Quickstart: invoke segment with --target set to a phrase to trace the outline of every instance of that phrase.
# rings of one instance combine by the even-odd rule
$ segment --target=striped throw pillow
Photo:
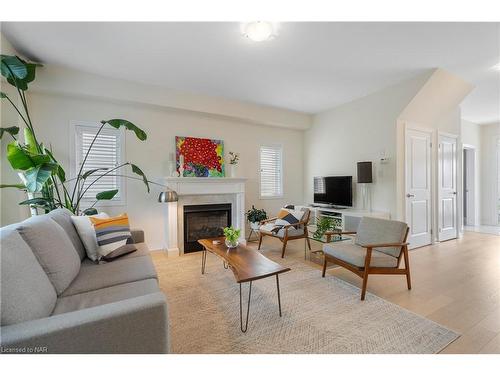
[[[99,258],[104,257],[113,251],[126,244],[127,241],[131,236],[128,218],[127,214],[123,214],[118,216],[106,218],[89,217],[95,229],[98,246],[97,252]]]

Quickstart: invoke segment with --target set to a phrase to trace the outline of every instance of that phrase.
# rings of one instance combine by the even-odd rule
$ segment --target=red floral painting
[[[225,173],[224,168],[224,158],[223,141],[219,140],[201,138],[176,136],[176,155],[177,171],[185,177],[224,177]]]

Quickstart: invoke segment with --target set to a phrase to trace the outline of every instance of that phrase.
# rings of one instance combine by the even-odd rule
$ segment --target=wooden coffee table
[[[248,328],[248,322],[250,307],[252,284],[253,281],[273,276],[276,276],[276,282],[278,298],[279,316],[282,317],[281,308],[279,281],[279,274],[290,271],[290,268],[284,267],[266,257],[256,250],[241,244],[237,247],[229,250],[224,243],[224,237],[219,238],[201,239],[197,241],[203,246],[202,257],[202,275],[205,271],[207,251],[212,253],[222,258],[224,267],[231,269],[239,286],[240,318],[240,328],[242,332],[246,332]],[[249,287],[245,326],[243,326],[242,293],[242,283],[249,283]],[[220,244],[214,244],[213,241],[220,241]]]

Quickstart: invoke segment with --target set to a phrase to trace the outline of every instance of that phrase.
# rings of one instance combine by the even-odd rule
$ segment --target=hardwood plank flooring
[[[426,317],[458,332],[462,336],[442,351],[442,353],[500,353],[500,236],[470,232],[466,232],[463,238],[449,241],[409,251],[412,276],[412,291],[407,290],[405,276],[383,275],[370,275],[368,283],[368,291],[418,314]],[[346,270],[338,267],[329,267],[326,277],[334,275],[361,288],[361,278]],[[288,243],[286,257],[304,257],[304,240],[296,240]],[[278,240],[265,237],[262,249],[281,252],[281,244]],[[310,241],[314,251],[320,249],[322,245],[314,241]],[[157,262],[161,262],[164,257],[158,254],[152,257]],[[310,263],[318,268],[319,278],[321,267],[317,260]],[[257,247],[256,242],[248,245]]]

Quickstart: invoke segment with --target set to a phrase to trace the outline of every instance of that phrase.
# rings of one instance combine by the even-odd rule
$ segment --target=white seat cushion
[[[367,249],[352,243],[331,243],[323,245],[323,252],[333,257],[355,266],[360,267],[364,267]],[[398,259],[397,258],[375,250],[373,249],[370,263],[370,267],[397,267],[398,263]]]
[[[285,234],[285,229],[283,228],[276,232],[272,232],[272,230],[275,226],[275,224],[273,223],[267,223],[259,227],[259,231],[263,232],[263,233],[283,238]],[[303,235],[304,233],[304,228],[302,227],[297,228],[293,227],[289,227],[291,228],[288,228],[288,236],[294,236]]]

